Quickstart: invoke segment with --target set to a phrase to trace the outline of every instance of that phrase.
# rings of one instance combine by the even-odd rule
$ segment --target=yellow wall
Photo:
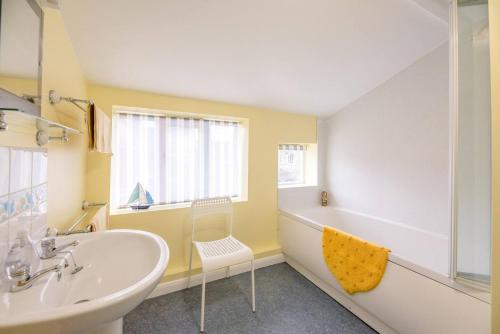
[[[55,89],[63,95],[86,97],[86,84],[77,59],[72,49],[71,43],[67,34],[59,11],[47,7],[44,11],[44,19],[42,100],[42,116],[52,120],[83,129],[83,123],[80,112],[73,106],[68,103],[51,106],[48,100],[48,93],[49,89]],[[49,154],[48,177],[48,219],[50,225],[63,228],[68,226],[81,212],[81,203],[85,195],[86,151],[86,135],[72,135],[69,143],[50,142],[47,146]],[[0,145],[30,147],[36,146],[35,138],[33,129],[18,128],[12,124],[9,131],[0,133]],[[23,85],[22,80],[3,79],[5,84],[12,85],[14,90]],[[52,132],[53,135],[59,135],[59,132]]]
[[[249,167],[248,202],[235,203],[235,218],[234,233],[236,237],[253,248],[254,252],[261,255],[279,250],[277,235],[277,144],[281,142],[298,142],[311,143],[316,142],[316,117],[277,112],[235,105],[133,91],[94,85],[90,85],[88,91],[89,95],[101,109],[110,115],[113,105],[148,108],[201,114],[234,116],[249,119],[250,128],[249,137]],[[111,228],[121,228],[140,229],[153,232],[163,237],[170,247],[171,258],[166,275],[176,275],[187,270],[187,250],[190,227],[188,218],[189,209],[180,209],[156,211],[111,216],[110,222]],[[87,197],[94,201],[108,201],[110,184],[110,157],[103,155],[89,153],[88,159],[87,184]]]
[[[6,76],[0,76],[0,87],[4,88],[13,93],[21,97],[23,94],[34,95],[36,96],[38,94],[37,87],[37,79],[30,79],[18,77]]]
[[[316,142],[316,118],[221,103],[159,95],[92,85],[87,86],[59,11],[47,7],[44,11],[44,20],[42,102],[42,117],[80,129],[84,134],[70,136],[70,143],[51,142],[47,147],[49,151],[49,225],[65,229],[81,212],[80,206],[83,199],[94,201],[109,201],[110,156],[86,152],[87,136],[81,111],[69,103],[62,102],[54,106],[48,102],[48,91],[53,88],[62,96],[71,96],[81,98],[93,98],[101,109],[110,114],[112,105],[118,105],[215,115],[225,115],[249,119],[250,128],[249,141],[249,172],[248,201],[235,204],[235,219],[234,234],[244,242],[251,246],[259,256],[279,251],[277,236],[277,144],[281,142]],[[189,233],[188,208],[112,216],[110,222],[112,228],[122,228],[141,229],[159,234],[165,238],[171,250],[171,259],[167,274],[182,274],[186,269],[188,239]],[[0,134],[0,146],[36,146],[34,130],[11,126],[11,130]],[[0,78],[1,82],[14,91],[25,89],[26,83],[19,79]]]
[[[500,0],[489,0],[490,39],[491,43],[490,47],[491,53],[491,81],[492,103],[492,219],[492,284],[492,333],[500,333]]]
[[[61,143],[53,142],[48,145],[49,152],[48,169],[48,219],[50,225],[58,227],[66,227],[81,214],[81,204],[85,197],[85,186],[87,139],[84,120],[82,112],[71,104],[63,102],[53,106],[48,101],[48,91],[53,88],[62,96],[70,96],[80,98],[87,98],[87,85],[63,22],[62,16],[58,10],[47,8],[44,12],[43,65],[42,86],[42,115],[46,118],[64,123],[83,131],[83,135],[73,135],[68,143]]]

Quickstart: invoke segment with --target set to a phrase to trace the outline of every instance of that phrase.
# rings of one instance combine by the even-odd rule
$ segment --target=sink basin
[[[132,230],[112,230],[109,231],[58,237],[55,244],[64,244],[75,240],[79,240],[79,245],[71,248],[77,264],[84,267],[78,273],[72,274],[73,267],[71,259],[65,254],[70,267],[64,269],[60,280],[54,272],[34,282],[33,286],[26,290],[14,293],[2,293],[0,303],[0,333],[122,333],[121,318],[138,305],[149,295],[159,282],[166,268],[169,258],[169,250],[164,240],[155,234]],[[41,261],[41,268],[64,262],[63,257]]]

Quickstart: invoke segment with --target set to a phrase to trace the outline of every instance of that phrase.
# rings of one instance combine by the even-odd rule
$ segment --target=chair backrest
[[[195,227],[197,220],[203,217],[216,214],[227,214],[229,221],[229,234],[232,235],[233,214],[233,210],[232,201],[230,197],[216,197],[212,198],[199,199],[194,200],[191,205],[192,227],[192,239],[194,239]]]

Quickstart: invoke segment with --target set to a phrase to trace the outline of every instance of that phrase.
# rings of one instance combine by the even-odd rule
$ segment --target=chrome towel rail
[[[71,97],[62,97],[54,90],[50,90],[49,93],[49,100],[51,104],[56,104],[62,101],[66,101],[72,103],[86,114],[87,113],[87,109],[81,106],[81,103],[88,105],[92,105],[95,103],[91,100],[83,99],[79,99]]]
[[[89,208],[90,207],[100,207],[105,206],[109,203],[105,202],[90,202],[86,200],[85,199],[82,203],[82,209],[85,210]]]

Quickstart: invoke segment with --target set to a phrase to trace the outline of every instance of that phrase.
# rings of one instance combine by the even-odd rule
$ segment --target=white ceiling
[[[220,101],[287,111],[325,116],[340,109],[374,88],[447,40],[449,32],[441,9],[447,0],[314,0],[147,0],[139,1],[107,0],[90,0],[80,1],[62,0],[61,9],[69,33],[87,79],[94,83],[180,96]]]

